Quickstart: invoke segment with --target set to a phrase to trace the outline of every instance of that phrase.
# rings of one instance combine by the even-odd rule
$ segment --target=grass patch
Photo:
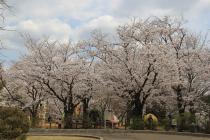
[[[94,138],[82,137],[78,137],[80,136],[76,137],[78,136],[27,136],[26,140],[95,140]]]

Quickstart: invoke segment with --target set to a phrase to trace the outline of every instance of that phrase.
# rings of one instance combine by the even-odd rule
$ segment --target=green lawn
[[[26,140],[96,140],[93,138],[80,137],[72,136],[27,136]]]

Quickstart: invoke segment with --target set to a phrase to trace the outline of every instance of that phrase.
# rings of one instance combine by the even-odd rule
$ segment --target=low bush
[[[29,122],[26,114],[20,110],[16,108],[6,107],[0,107],[0,129],[1,139],[14,139],[21,135],[22,134],[28,132],[29,128]]]
[[[134,130],[143,130],[144,128],[144,121],[142,119],[138,118],[133,118],[132,124],[131,124],[130,128]]]
[[[158,124],[158,120],[156,116],[152,114],[148,113],[150,114],[145,115],[144,118],[144,124],[147,129],[154,130],[156,129]],[[148,119],[151,117],[151,120]]]
[[[39,127],[40,118],[36,117],[35,118],[31,118],[30,125],[31,128],[35,128]]]
[[[178,131],[189,131],[194,132],[195,127],[194,116],[192,116],[189,112],[185,112],[185,113],[176,116],[177,124]]]
[[[208,121],[206,125],[205,132],[205,133],[210,134],[210,121]]]
[[[102,117],[99,115],[101,114],[99,110],[95,109],[91,109],[93,110],[90,110],[89,115],[89,119],[90,119],[89,123],[94,125],[93,126],[95,129],[98,123],[99,124],[100,121]]]
[[[147,129],[154,130],[156,129],[158,124],[157,121],[151,121],[151,123],[147,122],[149,121],[144,121],[144,124]]]
[[[170,123],[169,119],[163,119],[160,124],[161,124],[161,125],[166,131],[170,130],[170,126],[169,123]]]

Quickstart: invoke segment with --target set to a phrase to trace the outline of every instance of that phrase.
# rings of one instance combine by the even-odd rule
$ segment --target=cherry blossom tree
[[[209,89],[209,81],[208,83],[209,75],[209,52],[208,45],[206,40],[206,36],[198,35],[199,34],[189,32],[183,25],[183,20],[173,19],[166,17],[162,19],[157,18],[151,22],[156,31],[156,36],[162,46],[165,46],[165,59],[162,63],[167,65],[165,68],[166,75],[165,76],[164,81],[161,85],[170,92],[170,87],[174,93],[174,97],[176,97],[178,113],[182,118],[186,109],[193,115],[195,114],[196,108],[201,101],[200,99]],[[185,122],[181,122],[180,126]],[[148,31],[150,32],[153,30],[151,29]],[[163,95],[165,98],[167,96]]]
[[[96,32],[90,42],[91,47],[90,52],[96,59],[96,61],[99,61],[99,65],[101,70],[101,77],[107,82],[107,86],[111,86],[117,95],[128,100],[129,108],[131,111],[132,117],[142,117],[143,113],[143,109],[147,99],[158,89],[161,82],[164,74],[164,70],[160,70],[165,66],[162,62],[165,58],[164,53],[165,46],[162,46],[156,38],[157,35],[155,25],[153,26],[152,22],[148,21],[148,22],[139,21],[139,22],[134,21],[134,22],[119,27],[117,31],[119,38],[117,42],[113,42],[107,39],[105,35],[100,33],[101,32]]]
[[[209,90],[208,79],[208,71],[209,67],[207,55],[210,49],[206,48],[205,38],[203,39],[196,34],[193,34],[183,27],[183,20],[172,19],[167,17],[161,19],[152,17],[143,21],[135,20],[123,26],[120,26],[117,30],[117,39],[113,41],[113,39],[110,40],[106,35],[100,32],[94,32],[92,38],[87,46],[90,46],[89,53],[97,62],[101,77],[106,83],[106,87],[112,87],[118,96],[127,99],[128,103],[127,103],[132,115],[137,117],[142,116],[144,105],[149,97],[156,97],[152,95],[161,93],[163,88],[167,89],[168,94],[174,92],[174,97],[176,97],[178,111],[180,114],[184,113],[186,106],[191,106],[189,110],[192,112],[192,107],[195,100],[200,96]],[[163,93],[162,96],[166,96]]]
[[[26,41],[26,46],[28,50],[28,54],[24,58],[26,61],[30,70],[24,71],[29,74],[31,78],[38,82],[42,84],[46,93],[53,97],[58,99],[62,103],[63,107],[64,115],[64,128],[72,128],[73,113],[76,107],[81,101],[81,97],[82,93],[79,92],[78,88],[89,66],[89,64],[84,57],[82,50],[79,45],[75,45],[70,43],[62,43],[47,40],[35,41],[29,37]]]
[[[27,70],[27,65],[25,65],[24,61],[21,61],[8,70],[2,74],[1,79],[1,83],[3,83],[3,87],[4,91],[3,92],[3,96],[14,105],[15,104],[23,110],[28,111],[29,111],[31,118],[31,126],[34,127],[37,125],[39,107],[42,101],[43,101],[48,97],[45,93],[41,84],[37,82],[32,79],[25,73],[24,74],[24,70]]]
[[[94,67],[92,63],[86,70],[86,71],[80,79],[79,85],[78,83],[76,87],[75,85],[75,89],[77,89],[77,96],[80,100],[82,104],[83,112],[83,128],[88,128],[89,114],[90,105],[92,100],[96,100],[94,99],[98,96],[95,95],[97,95],[99,90],[98,87],[100,87],[100,82],[97,78],[97,74],[94,71]]]
[[[192,114],[196,110],[193,109],[195,102],[204,94],[209,90],[209,81],[208,83],[209,75],[209,54],[209,50],[207,47],[208,45],[205,36],[204,38],[200,35],[194,34],[185,29],[181,20],[173,20],[169,18],[159,19],[159,35],[162,40],[163,45],[166,45],[169,49],[166,55],[170,55],[170,66],[171,68],[169,73],[168,78],[171,77],[171,80],[169,80],[172,88],[176,95],[177,101],[177,105],[178,111],[180,115],[184,113],[187,106]]]
[[[210,51],[205,37],[189,31],[183,26],[183,20],[179,20],[166,17],[163,18],[151,17],[145,20],[134,20],[124,25],[118,27],[116,31],[116,36],[111,37],[99,31],[93,32],[90,40],[77,43],[63,43],[48,39],[36,40],[27,35],[25,45],[27,49],[27,54],[23,56],[19,62],[13,66],[7,73],[5,89],[12,99],[14,95],[20,95],[30,102],[40,101],[45,98],[49,98],[56,103],[59,110],[64,113],[64,128],[72,128],[74,110],[81,102],[83,105],[83,127],[87,128],[88,115],[91,102],[101,107],[102,115],[105,110],[110,99],[113,99],[112,105],[123,107],[118,114],[122,115],[127,114],[128,119],[142,118],[145,105],[149,105],[153,103],[165,103],[165,109],[170,112],[177,110],[181,117],[187,111],[194,115],[202,101],[200,99],[205,93],[209,91],[209,69]],[[23,107],[26,103],[22,104],[16,96],[15,98]],[[37,95],[34,100],[32,93]],[[120,103],[116,102],[120,99]]]

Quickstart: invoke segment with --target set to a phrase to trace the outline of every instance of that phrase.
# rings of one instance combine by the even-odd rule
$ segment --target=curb
[[[210,138],[210,134],[197,133],[187,132],[180,132],[166,131],[157,131],[143,130],[134,130],[133,132],[133,130],[129,133],[143,133],[158,134],[170,135],[174,135],[189,136],[202,137],[206,137]]]
[[[30,129],[30,130],[28,134],[34,135],[38,134],[42,134],[45,135],[54,133],[57,134],[66,134],[70,133],[74,134],[76,133],[93,134],[103,134],[120,133],[145,133],[156,134],[173,135],[191,136],[200,137],[206,137],[210,138],[210,134],[199,133],[183,132],[165,131],[161,131],[143,130],[128,130],[110,129]]]
[[[103,138],[98,136],[86,135],[72,134],[59,133],[55,133],[51,134],[50,133],[46,134],[42,133],[44,134],[33,134],[29,133],[24,136],[67,136],[80,137],[91,138],[99,140],[103,140]]]

